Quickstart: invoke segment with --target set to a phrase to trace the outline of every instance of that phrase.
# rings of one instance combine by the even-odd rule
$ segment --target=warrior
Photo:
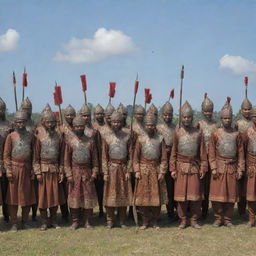
[[[253,127],[254,126],[252,121],[251,120],[250,116],[250,112],[252,108],[252,105],[248,98],[246,96],[241,105],[241,109],[240,112],[242,116],[235,124],[235,126],[236,130],[243,134],[249,127]],[[246,212],[246,177],[244,176],[239,180],[238,184],[239,198],[238,206],[238,210],[239,214],[245,216]]]
[[[97,196],[94,181],[98,174],[98,154],[95,143],[94,139],[85,135],[84,131],[85,129],[85,120],[79,115],[73,119],[73,130],[75,135],[70,138],[67,142],[65,149],[64,164],[64,170],[69,184],[68,195],[68,204],[71,212],[72,222],[71,229],[74,230],[79,227],[79,218],[80,208],[82,208],[85,214],[85,228],[92,228],[91,219],[92,219],[93,209],[97,204]]]
[[[165,142],[166,147],[167,159],[169,165],[169,163],[172,146],[173,134],[175,129],[175,125],[172,123],[173,115],[173,107],[170,102],[167,102],[163,105],[162,110],[162,115],[163,123],[157,125],[157,131],[159,135],[163,137]],[[168,204],[166,205],[168,217],[172,219],[175,218],[174,210],[175,206],[174,197],[174,181],[169,170],[169,166],[168,166],[167,170],[168,170],[165,175],[165,179],[167,187],[168,197]]]
[[[65,124],[64,122],[62,131],[64,135],[65,140],[67,140],[69,136],[72,136],[73,126],[73,119],[75,118],[76,114],[76,112],[74,108],[70,105],[68,105],[68,107],[64,110],[64,114]]]
[[[166,184],[164,178],[167,171],[167,161],[166,146],[163,138],[156,133],[156,122],[157,124],[156,116],[149,112],[145,117],[144,121],[145,129],[145,133],[137,138],[133,159],[133,170],[134,170],[136,179],[134,200],[136,207],[137,205],[142,216],[143,225],[139,228],[143,230],[148,227],[151,222],[154,229],[160,229],[157,222],[161,211],[161,205],[168,203]]]
[[[203,102],[202,102],[201,106],[201,110],[203,117],[203,119],[198,122],[195,126],[196,128],[201,129],[204,138],[205,148],[208,156],[208,145],[210,137],[213,131],[217,128],[217,124],[215,120],[213,118],[213,113],[214,105],[210,98],[207,95],[207,93],[205,93]],[[202,218],[204,219],[207,217],[209,205],[209,199],[210,179],[210,170],[207,171],[203,180],[204,196],[204,198],[202,202]],[[208,167],[210,167],[209,165],[208,163]]]
[[[201,131],[193,127],[192,123],[193,121],[193,110],[187,100],[181,108],[181,126],[174,132],[172,149],[170,161],[171,176],[175,179],[174,198],[177,202],[177,209],[179,217],[181,221],[178,229],[182,229],[186,228],[189,210],[190,208],[190,226],[199,230],[201,227],[197,222],[199,216],[201,212],[201,203],[203,196],[203,192],[201,186],[201,180],[204,178],[205,174],[208,170],[207,156],[205,148],[204,138]]]
[[[36,127],[34,121],[31,119],[32,115],[32,104],[29,98],[28,97],[22,101],[21,105],[21,109],[25,112],[27,113],[27,122],[26,127],[27,131],[31,132],[29,133],[34,133]]]
[[[233,214],[234,204],[238,199],[238,195],[237,191],[238,181],[242,176],[244,172],[244,148],[241,134],[232,127],[232,108],[230,104],[230,100],[229,96],[226,103],[221,110],[220,114],[222,127],[215,130],[211,136],[208,147],[209,161],[211,169],[211,175],[209,201],[211,199],[215,218],[213,225],[215,227],[221,226],[222,222],[222,217],[224,217],[224,224],[228,227],[233,227],[231,220]]]
[[[6,202],[6,196],[7,192],[8,180],[6,176],[6,172],[4,166],[3,160],[4,148],[4,144],[7,136],[11,131],[11,126],[10,122],[6,119],[6,105],[2,98],[0,98],[0,175],[1,179],[0,188],[0,205],[2,205],[4,219],[7,223],[9,220],[8,208]]]
[[[11,230],[15,232],[17,231],[17,216],[18,206],[21,206],[22,210],[22,224],[23,228],[28,228],[27,222],[31,205],[36,203],[35,197],[34,184],[33,182],[34,176],[32,169],[32,157],[33,151],[34,135],[26,130],[27,113],[21,110],[16,111],[15,118],[15,131],[12,132],[7,136],[4,148],[4,166],[6,170],[6,174],[9,182],[7,193],[7,202],[12,226]]]
[[[144,122],[145,110],[143,106],[139,105],[135,107],[134,116],[134,120],[132,125],[132,129],[135,134],[137,134],[137,136],[141,135],[145,133],[144,126]]]
[[[128,123],[127,125],[127,120],[128,112],[126,107],[121,103],[120,103],[117,109],[117,111],[121,113],[123,116],[123,129],[126,129],[128,131],[130,129]]]
[[[57,121],[55,116],[51,110],[47,110],[49,111],[44,111],[42,119],[42,126],[39,133],[37,134],[34,147],[33,158],[33,169],[35,174],[38,181],[38,205],[42,221],[41,229],[42,231],[46,230],[49,225],[57,229],[60,228],[57,222],[57,213],[58,205],[63,205],[65,202],[63,187],[58,185],[63,181],[63,155],[61,151],[62,147],[62,139],[59,133],[57,133],[56,128]],[[50,212],[50,223],[48,223],[48,219],[47,208]]]
[[[101,137],[103,138],[108,135],[109,132],[111,132],[111,117],[112,113],[116,110],[115,109],[112,105],[113,104],[109,103],[106,108],[105,111],[105,124],[102,130],[101,131]]]
[[[256,185],[256,107],[253,107],[250,113],[251,119],[254,125],[253,127],[249,127],[247,130],[244,134],[245,157],[246,161],[246,184],[247,182],[246,191],[246,197],[248,209],[249,218],[249,222],[247,223],[247,227],[250,228],[254,226],[255,225],[256,207],[256,189],[255,191]]]
[[[147,113],[150,112],[156,117],[157,120],[158,114],[158,110],[154,104],[151,104],[147,111]]]
[[[103,175],[101,165],[102,167],[101,159],[101,155],[102,143],[101,139],[102,133],[103,130],[105,125],[104,116],[104,110],[99,104],[95,107],[94,112],[94,116],[95,122],[93,122],[93,128],[98,131],[100,136],[98,136],[98,149],[99,169],[99,173],[97,177],[97,179],[95,179],[95,184],[98,198],[99,210],[99,217],[101,217],[104,215],[103,208],[103,192],[104,186]]]
[[[114,226],[115,209],[117,209],[120,225],[122,229],[126,227],[125,223],[127,206],[130,206],[132,202],[132,192],[130,180],[130,173],[132,172],[131,151],[131,138],[130,133],[122,129],[123,123],[123,116],[120,112],[116,111],[111,115],[111,132],[108,136],[103,139],[102,146],[102,168],[104,176],[104,194],[103,203],[106,209],[107,219],[107,228],[110,229]]]

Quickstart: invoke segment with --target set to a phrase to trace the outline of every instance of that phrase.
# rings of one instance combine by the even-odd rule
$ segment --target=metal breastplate
[[[94,129],[92,128],[86,127],[84,131],[84,133],[87,137],[92,138],[94,134]]]
[[[56,134],[52,137],[48,136],[50,135],[44,137],[41,141],[41,151],[40,153],[41,159],[54,160],[58,160],[60,151],[60,144],[59,146],[60,141],[58,135]]]
[[[213,131],[216,129],[216,125],[215,123],[211,124],[206,123],[205,121],[201,121],[200,123],[200,127],[202,131],[204,139],[204,140],[206,147],[207,152],[208,150],[208,146],[209,140]]]
[[[253,123],[250,121],[243,119],[239,120],[238,120],[237,124],[238,128],[238,131],[242,133],[244,133],[248,128],[253,126]]]
[[[198,139],[198,135],[192,134],[184,134],[179,137],[178,146],[178,153],[185,156],[196,156],[198,153],[199,143]]]
[[[34,122],[31,120],[30,119],[27,123],[26,128],[27,131],[32,134],[34,133],[35,127]]]
[[[220,137],[217,144],[217,152],[219,156],[229,158],[235,158],[237,154],[237,133],[232,133],[230,134],[226,133],[225,133],[220,136]]]
[[[157,128],[159,132],[159,136],[160,135],[163,137],[166,144],[166,145],[171,147],[173,143],[173,135],[174,129],[170,127],[168,127],[162,124],[163,125],[159,125]]]
[[[116,137],[118,136],[111,135],[111,139],[108,145],[109,147],[109,157],[113,159],[123,159],[127,158],[128,153],[127,146],[127,138],[128,136],[121,138]],[[108,144],[108,139],[107,142]]]
[[[24,159],[29,159],[31,156],[31,140],[32,138],[29,133],[25,135],[18,135],[13,139],[12,144],[12,156],[13,158]]]
[[[142,126],[140,125],[136,122],[134,122],[132,126],[133,130],[137,135],[141,135],[145,134],[145,132]]]
[[[254,155],[256,155],[256,133],[253,133],[253,136],[250,136],[248,140],[248,144],[247,148],[248,152]]]
[[[7,136],[9,132],[9,126],[4,124],[2,126],[0,123],[0,154],[1,156],[4,148],[4,143]]]
[[[90,143],[85,141],[77,140],[76,141],[73,145],[73,149],[72,160],[73,162],[81,164],[84,163],[90,163],[91,158],[90,153]]]
[[[158,137],[150,138],[146,137],[146,139],[142,141],[141,142],[142,146],[141,153],[142,157],[149,160],[154,160],[159,159],[160,155],[160,147],[161,141],[159,137],[157,136]]]

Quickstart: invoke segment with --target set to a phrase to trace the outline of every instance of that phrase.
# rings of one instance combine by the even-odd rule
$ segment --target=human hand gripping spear
[[[56,81],[55,84],[55,91],[53,95],[54,95],[54,100],[55,106],[56,104],[59,108],[59,116],[61,124],[63,124],[63,122],[61,110],[61,104],[63,103],[62,94],[61,86],[57,85]]]
[[[116,85],[116,82],[110,82],[109,85],[109,103],[111,103],[111,100],[115,95],[116,90],[115,92]]]
[[[182,99],[183,84],[184,74],[184,65],[182,65],[181,73],[180,76],[181,80],[180,87],[180,101],[179,116],[179,128],[181,128],[181,115]]]
[[[17,95],[16,88],[16,80],[15,73],[13,70],[13,83],[14,95],[15,101],[16,111],[18,111]]]
[[[24,67],[23,77],[22,82],[23,89],[22,92],[22,102],[24,100],[25,94],[25,86],[26,88],[28,84],[27,79],[26,67]]]
[[[245,97],[247,100],[247,96],[248,82],[248,76],[246,76],[244,77],[245,91]]]
[[[87,106],[87,95],[86,97],[87,86],[86,79],[86,75],[80,75],[80,77],[82,85],[82,90],[84,94],[85,105],[86,104]]]

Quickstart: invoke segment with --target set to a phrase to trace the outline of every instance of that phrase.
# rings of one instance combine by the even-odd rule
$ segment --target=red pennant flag
[[[84,93],[87,89],[86,75],[80,75],[80,77],[82,85],[82,90]]]
[[[137,94],[139,85],[139,81],[137,80],[135,80],[134,93],[135,94]]]
[[[109,97],[113,98],[115,96],[115,92],[116,84],[115,82],[110,82],[109,85]]]
[[[62,94],[61,86],[57,85],[55,86],[54,99],[55,105],[61,105],[63,103]]]
[[[248,76],[245,76],[244,79],[245,86],[249,85],[248,84]]]
[[[58,118],[59,116],[59,112],[53,112],[56,117]]]
[[[147,104],[150,104],[152,99],[152,94],[150,92],[148,96],[148,100]]]
[[[174,96],[174,89],[172,89],[170,93],[170,98],[172,98],[173,100]]]
[[[25,71],[23,74],[23,78],[22,83],[23,87],[27,87],[28,84],[27,79],[27,74]]]

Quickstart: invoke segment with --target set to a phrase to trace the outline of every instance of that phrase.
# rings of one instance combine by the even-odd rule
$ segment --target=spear
[[[63,102],[61,87],[62,86],[57,85],[57,83],[55,80],[55,91],[53,95],[54,95],[54,101],[55,105],[57,105],[59,109],[59,115],[61,123],[62,125],[63,123],[61,108],[61,105]]]
[[[169,101],[174,98],[174,90],[173,88],[170,92],[169,98],[168,102]]]
[[[145,88],[144,90],[145,96],[145,109],[146,111],[146,106],[148,103],[149,105],[152,99],[152,94],[150,93],[150,89],[149,88]]]
[[[138,72],[137,74],[134,87],[134,94],[133,103],[133,107],[131,119],[131,133],[133,129],[132,124],[133,126],[133,121],[135,108],[136,98],[138,90],[139,85],[138,76]]]
[[[180,77],[181,81],[180,86],[180,102],[179,117],[179,128],[181,128],[181,115],[182,99],[183,84],[184,74],[184,65],[182,65],[182,67]]]
[[[27,79],[26,67],[24,67],[24,70],[22,83],[23,87],[22,94],[22,101],[24,101],[25,93],[25,86],[26,88],[28,84]]]
[[[111,100],[115,95],[116,82],[110,82],[109,85],[109,103],[111,103]]]
[[[17,97],[16,86],[16,80],[15,73],[13,70],[13,81],[14,95],[15,100],[16,112],[18,109]]]
[[[87,86],[86,79],[86,75],[80,75],[80,77],[82,85],[82,89],[84,96],[85,103],[87,106],[87,98],[86,94]]]
[[[245,91],[245,97],[247,100],[247,96],[248,82],[248,76],[246,76],[244,77]]]

